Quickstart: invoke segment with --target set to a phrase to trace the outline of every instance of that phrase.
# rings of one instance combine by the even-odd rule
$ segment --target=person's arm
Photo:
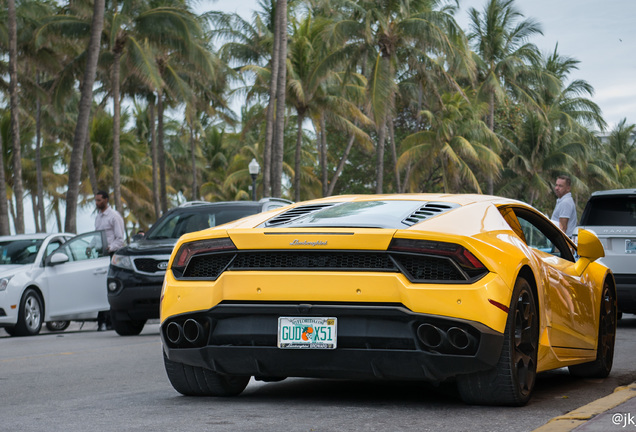
[[[564,232],[567,232],[568,222],[569,224],[569,218],[560,217],[559,220],[559,225],[560,229]]]
[[[109,251],[114,252],[118,249],[124,246],[124,228],[123,219],[120,217],[115,217],[113,221],[113,226],[114,240],[112,245],[109,245]]]

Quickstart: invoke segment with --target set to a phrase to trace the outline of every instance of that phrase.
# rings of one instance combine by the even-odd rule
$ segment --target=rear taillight
[[[391,251],[422,254],[436,256],[441,256],[450,258],[466,270],[486,270],[486,267],[468,250],[460,245],[452,243],[424,240],[395,238],[391,242],[388,250]]]
[[[172,264],[173,269],[179,269],[183,270],[194,255],[232,250],[236,250],[236,247],[230,238],[219,238],[217,239],[202,240],[183,244],[179,249]]]

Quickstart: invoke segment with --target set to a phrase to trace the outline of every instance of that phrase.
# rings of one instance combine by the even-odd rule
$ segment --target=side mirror
[[[578,244],[577,251],[580,258],[578,260],[574,265],[577,273],[582,274],[589,264],[597,259],[605,256],[603,245],[598,238],[593,232],[579,228],[578,235]]]
[[[579,229],[578,236],[578,246],[577,248],[579,256],[589,259],[591,261],[597,260],[597,259],[605,256],[604,249],[602,244],[596,235],[592,232],[587,230]]]
[[[69,257],[65,254],[61,252],[55,252],[46,259],[46,265],[48,265],[52,266],[61,264],[65,263],[69,261]]]

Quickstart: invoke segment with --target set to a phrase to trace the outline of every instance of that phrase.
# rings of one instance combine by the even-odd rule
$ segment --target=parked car
[[[619,313],[627,313],[636,314],[636,189],[621,189],[594,192],[588,201],[581,217],[580,226],[595,233],[599,238],[605,249],[605,256],[599,261],[610,268],[614,274],[617,286],[618,305]]]
[[[111,309],[111,319],[113,327],[119,335],[136,335],[141,332],[147,320],[159,318],[160,293],[167,264],[174,245],[181,235],[219,225],[247,216],[285,206],[292,203],[284,199],[266,198],[257,202],[247,201],[225,202],[189,202],[167,212],[140,239],[121,249],[113,256],[108,275],[108,299]]]
[[[604,255],[602,245],[592,232],[579,230],[578,248],[560,229],[533,207],[518,201],[484,195],[410,194],[388,195],[337,196],[302,203],[267,214],[257,215],[220,227],[185,235],[176,243],[166,271],[161,304],[161,334],[166,372],[173,387],[184,395],[229,396],[241,393],[250,379],[275,380],[290,377],[401,380],[434,382],[455,381],[462,399],[471,404],[523,405],[530,399],[538,372],[567,366],[574,376],[604,378],[612,368],[616,327],[616,291],[611,270],[595,261]]]
[[[46,321],[48,328],[58,331],[66,328],[70,320],[79,321],[96,320],[98,312],[108,310],[109,306],[104,288],[110,259],[105,250],[106,239],[102,230],[76,236],[72,234],[28,234],[0,237],[0,324],[10,335],[23,336],[38,334]],[[87,254],[87,248],[90,244],[92,253]]]

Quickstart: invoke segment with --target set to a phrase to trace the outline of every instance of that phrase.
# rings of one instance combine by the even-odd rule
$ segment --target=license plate
[[[628,240],[630,239],[626,240],[625,250],[628,254],[632,253],[636,253],[636,241],[634,240]]]
[[[288,349],[335,349],[337,338],[337,318],[331,317],[279,317],[278,324],[278,347]]]

